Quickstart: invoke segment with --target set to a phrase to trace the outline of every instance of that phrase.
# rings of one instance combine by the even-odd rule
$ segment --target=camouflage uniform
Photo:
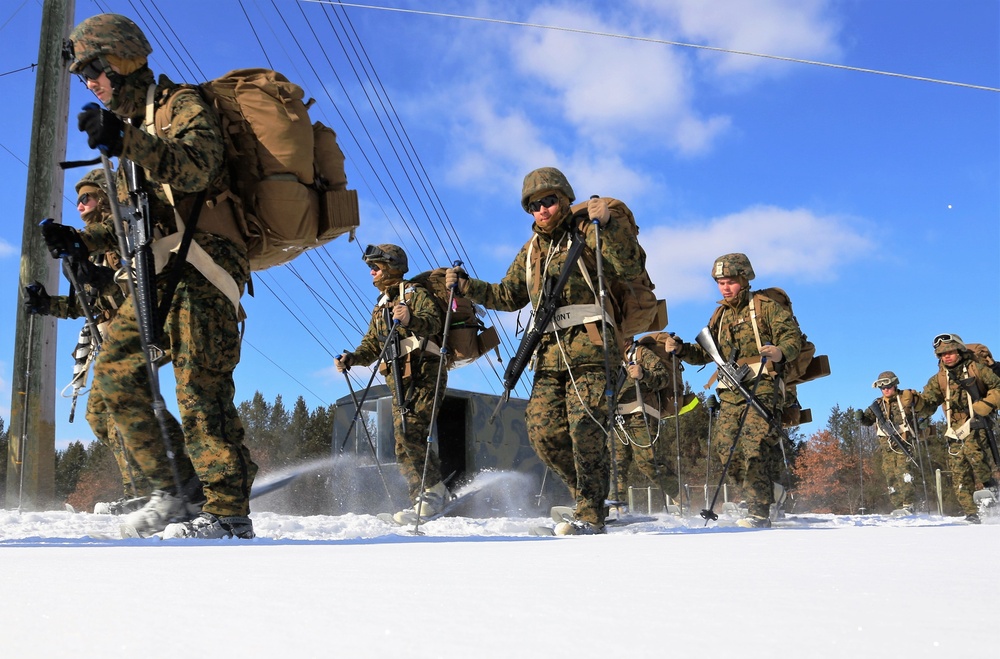
[[[898,509],[912,509],[915,492],[913,473],[913,464],[883,429],[876,424],[877,418],[870,408],[861,411],[860,422],[866,426],[876,425],[876,432],[880,440],[883,470],[886,477],[891,504]],[[911,456],[917,456],[916,449],[912,440],[914,436],[911,426],[913,421],[910,410],[902,405],[902,391],[897,390],[895,394],[887,398],[883,396],[873,401],[873,405],[878,405],[887,421],[895,428]],[[904,390],[910,392],[908,397],[916,394],[915,390]]]
[[[421,492],[424,464],[427,459],[427,474],[425,487],[442,481],[439,456],[433,451],[428,452],[428,441],[434,397],[440,357],[419,348],[401,357],[401,387],[405,395],[406,411],[406,432],[403,431],[403,415],[398,414],[394,404],[395,455],[401,472],[407,484],[410,499],[416,501]],[[397,332],[401,340],[411,337],[430,340],[439,346],[444,323],[439,308],[426,288],[404,281],[404,300],[412,315],[407,326],[398,325]],[[374,309],[368,330],[353,354],[354,363],[370,365],[379,357],[391,327],[392,309],[399,300],[399,283],[387,287]],[[384,373],[389,388],[395,394],[397,387],[390,367]],[[440,392],[444,392],[447,385],[447,371],[441,368]]]
[[[770,504],[774,503],[774,483],[779,481],[783,462],[780,443],[781,436],[777,428],[770,428],[760,414],[750,409],[738,440],[728,474],[734,482],[741,485],[747,500],[749,515],[768,519]],[[761,360],[749,314],[749,303],[753,292],[747,283],[732,301],[719,300],[722,309],[718,322],[709,328],[721,354],[727,359],[734,355],[745,363],[759,365]],[[761,342],[776,345],[782,352],[784,362],[796,360],[800,349],[801,332],[792,315],[785,309],[765,296],[758,296],[754,301]],[[720,386],[718,390],[720,409],[718,420],[714,426],[712,444],[716,447],[721,462],[726,463],[742,415],[748,404],[740,393]],[[783,407],[780,389],[770,375],[762,375],[757,384],[756,395],[770,412],[780,419]],[[710,363],[712,359],[699,345],[684,343],[678,356],[687,363],[698,365]],[[754,385],[753,377],[748,377],[744,384],[751,391]]]
[[[970,424],[970,435],[960,440],[955,434],[970,418],[969,397],[958,381],[971,377],[970,370],[977,371],[976,384],[983,399],[992,405],[994,410],[1000,406],[1000,378],[990,369],[979,364],[973,365],[971,354],[964,347],[959,351],[960,359],[952,368],[939,363],[939,371],[947,374],[947,384],[945,390],[940,386],[938,374],[933,375],[928,381],[920,395],[920,414],[930,416],[940,404],[950,415],[948,429],[944,438],[947,447],[949,467],[957,500],[966,515],[974,515],[979,512],[972,495],[975,491],[993,482],[990,450],[985,429],[988,419],[975,415]]]
[[[150,491],[150,484],[128,452],[107,407],[102,389],[95,382],[89,391],[86,412],[86,418],[96,438],[110,450],[118,466],[122,479],[124,496],[128,498],[146,494]],[[120,286],[112,281],[100,290],[86,283],[81,282],[84,288],[82,292],[89,300],[98,328],[103,328],[114,317],[124,300],[125,296]],[[76,185],[77,194],[89,193],[97,198],[99,205],[81,215],[86,226],[110,221],[110,210],[103,181],[104,171],[98,168],[84,176]],[[50,300],[50,315],[62,319],[76,319],[85,317],[85,311],[79,306],[78,295],[68,296],[53,296]],[[89,260],[97,266],[118,270],[120,262],[116,251],[90,254]],[[92,347],[97,342],[92,338]],[[88,354],[88,360],[94,357]]]
[[[651,482],[660,488],[664,496],[676,497],[679,489],[678,478],[667,457],[669,446],[660,435],[660,421],[659,414],[661,398],[670,395],[668,391],[672,386],[671,370],[653,351],[640,346],[635,351],[633,359],[642,369],[644,375],[638,382],[645,406],[656,411],[655,415],[647,410],[645,417],[641,410],[627,412],[622,409],[632,406],[636,400],[636,380],[627,376],[619,397],[619,426],[610,441],[618,440],[615,446],[615,456],[618,485],[611,494],[621,501],[627,492],[627,473],[634,459],[638,470]]]
[[[607,408],[604,351],[600,334],[600,322],[591,322],[549,332],[542,337],[535,353],[533,386],[526,412],[526,422],[529,441],[541,460],[562,479],[576,500],[576,519],[603,528],[606,515],[604,503],[608,491],[610,475],[606,426]],[[534,309],[540,303],[543,279],[558,276],[569,250],[569,204],[572,200],[571,189],[569,198],[559,201],[563,217],[550,234],[540,231],[537,223],[532,226],[534,236],[522,247],[502,280],[496,284],[470,278],[465,293],[468,298],[490,309],[515,312],[530,303]],[[638,244],[627,228],[612,217],[601,230],[603,269],[606,276],[630,279],[638,276],[644,266],[638,252]],[[559,300],[560,305],[593,304],[597,298],[581,271],[580,263],[586,268],[591,282],[596,286],[596,271],[586,253],[594,254],[597,234],[592,223],[584,222],[584,235],[587,248],[572,271]],[[612,365],[621,361],[620,341],[610,336],[608,350]],[[538,271],[532,274],[530,289],[528,284],[529,250],[539,257]],[[526,196],[521,203],[527,211]]]
[[[180,277],[164,326],[164,346],[173,362],[183,438],[171,438],[175,454],[186,453],[190,461],[175,460],[188,497],[200,483],[204,493],[203,511],[219,517],[245,517],[249,512],[249,495],[257,468],[244,444],[244,430],[234,403],[235,386],[232,374],[240,358],[239,315],[231,300],[189,262],[178,264],[172,255],[156,282],[157,300],[163,298],[166,274],[180,267]],[[181,90],[165,76],[160,76],[154,96],[156,136],[131,123],[144,117],[147,87],[153,83],[153,73],[144,65],[121,78],[109,108],[124,120],[121,156],[146,170],[151,219],[163,236],[176,232],[175,216],[163,186],[171,186],[179,215],[187,222],[199,191],[207,191],[210,200],[225,190],[224,145],[217,115],[193,88]],[[156,490],[175,491],[170,461],[153,408],[152,395],[132,297],[128,297],[109,327],[104,347],[96,363],[94,377],[124,437],[127,447]],[[226,203],[218,204],[213,212],[205,202],[193,239],[233,280],[241,293],[250,275],[246,247],[239,238],[234,219],[210,221],[232,211]],[[114,22],[87,20],[71,34],[79,55],[87,39],[120,48],[135,48],[135,39],[120,39],[114,34],[95,34],[95,29],[116,30]],[[110,222],[84,230],[83,237],[90,251],[105,251],[118,246],[114,227]],[[119,202],[129,200],[121,166],[118,181]]]

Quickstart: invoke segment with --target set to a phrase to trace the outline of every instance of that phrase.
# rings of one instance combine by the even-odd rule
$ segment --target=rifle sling
[[[163,297],[159,302],[156,316],[157,320],[156,336],[159,336],[163,331],[175,291],[180,279],[182,265],[186,262],[189,249],[193,239],[197,223],[206,194],[204,190],[198,192],[190,216],[188,223],[186,223],[173,265],[167,274]]]

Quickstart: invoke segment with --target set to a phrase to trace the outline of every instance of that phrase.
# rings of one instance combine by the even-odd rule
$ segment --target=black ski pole
[[[381,363],[383,359],[387,349],[390,344],[389,340],[396,331],[398,323],[393,323],[386,341],[383,344],[382,350],[379,356],[374,363],[371,375],[363,393],[360,401],[356,406],[355,414],[345,434],[340,450],[342,452],[353,429],[361,414],[361,407],[366,401],[374,380],[378,371],[377,364]]]
[[[423,503],[428,467],[440,397],[440,385],[442,373],[446,366],[448,355],[447,342],[450,330],[450,325],[457,287],[457,283],[449,287],[449,294],[444,321],[440,350],[440,356],[436,375],[432,407],[427,436],[425,456],[421,479],[420,492],[416,509],[416,519],[412,533],[417,535],[421,534],[419,528],[421,521]],[[463,265],[462,261],[457,260],[453,262],[453,268],[458,268]]]
[[[705,400],[705,404],[708,411],[708,427],[706,451],[706,470],[705,493],[705,500],[707,501],[712,459],[711,452],[712,425],[718,406],[718,399],[713,395],[708,395]]]
[[[612,430],[617,397],[616,387],[611,375],[610,356],[608,338],[606,302],[606,282],[604,276],[600,220],[594,218],[592,222],[595,230],[595,243],[596,265],[598,284],[598,295],[601,317],[601,330],[605,375],[605,395],[608,407],[606,421],[604,429],[606,438],[605,442],[609,447],[610,473],[611,481],[617,485],[618,480],[615,443],[607,440],[612,439]],[[621,502],[613,502],[617,509]],[[592,195],[591,199],[599,198],[599,195]],[[643,401],[639,400],[640,406]]]
[[[711,503],[706,509],[701,511],[700,516],[706,520],[705,527],[711,519],[711,521],[718,520],[718,516],[713,510],[717,500],[718,496],[726,477],[735,452],[736,445],[743,430],[751,405],[748,399],[746,405],[741,415],[736,432],[729,450],[728,456],[721,475],[719,483],[715,490]],[[755,379],[752,387],[751,394],[755,395],[759,383],[763,377],[763,373],[760,373]],[[766,358],[762,356],[761,362],[762,366],[766,362]]]
[[[914,446],[918,461],[918,466],[920,470],[924,496],[924,504],[926,512],[930,513],[930,504],[928,494],[924,464],[924,458],[921,452],[920,445],[920,433],[918,419],[916,413],[915,406],[911,404],[910,409],[911,417],[913,424],[912,432],[914,440]]]
[[[680,411],[683,405],[678,393],[679,381],[678,355],[672,353],[672,382],[674,405],[675,437],[676,441],[677,457],[678,496],[687,491],[683,483],[681,467],[681,456]],[[688,506],[690,509],[690,497],[688,497]],[[671,331],[670,336],[674,337],[676,335]]]
[[[382,482],[391,506],[395,507],[395,503],[381,467],[377,452],[369,430],[367,424],[361,423],[363,428],[376,465],[376,468]],[[360,414],[360,406],[349,377],[348,373],[349,367],[345,369],[344,373],[350,395],[355,406],[356,411],[356,415]]]

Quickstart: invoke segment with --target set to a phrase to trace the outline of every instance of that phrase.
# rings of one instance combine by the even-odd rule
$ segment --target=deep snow
[[[991,657],[998,648],[996,547],[1000,546],[1000,519],[972,527],[956,518],[867,516],[789,515],[778,529],[748,530],[662,514],[652,521],[612,527],[606,536],[541,538],[528,533],[548,517],[443,518],[426,523],[421,537],[365,514],[299,517],[265,512],[253,513],[257,538],[251,541],[117,540],[117,517],[84,513],[0,511],[0,553],[4,657],[163,657],[228,655],[247,657],[643,657]]]

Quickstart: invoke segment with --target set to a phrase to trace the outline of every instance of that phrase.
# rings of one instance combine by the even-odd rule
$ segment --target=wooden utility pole
[[[54,495],[54,454],[55,432],[54,412],[56,327],[54,317],[28,315],[23,308],[23,287],[36,281],[44,284],[47,291],[58,292],[59,272],[45,247],[38,225],[42,219],[52,218],[61,223],[64,177],[58,163],[65,158],[70,74],[64,56],[64,42],[73,25],[74,0],[44,0],[41,29],[25,204],[13,367],[11,413],[7,470],[6,507],[30,510],[46,510],[57,504]]]

